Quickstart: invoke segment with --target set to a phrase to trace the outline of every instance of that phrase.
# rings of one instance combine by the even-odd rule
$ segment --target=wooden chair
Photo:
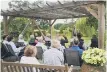
[[[16,56],[12,48],[9,44],[5,44],[1,43],[2,47],[1,45],[1,57],[4,61],[13,62],[18,61],[19,60],[18,56]]]
[[[73,72],[80,72],[81,67],[79,66],[81,66],[80,63],[80,59],[79,52],[78,51],[74,51],[70,49],[65,49],[64,52],[65,50],[64,54],[65,58],[66,61],[65,61],[68,65],[69,66],[73,65]]]
[[[41,46],[36,46],[37,50],[37,53],[36,58],[40,60],[42,60],[43,54],[43,50]]]
[[[55,66],[47,65],[43,65],[29,64],[25,64],[10,62],[1,62],[2,67],[1,65],[2,72],[72,72],[72,68],[69,69],[71,70],[68,70],[68,65],[62,66]]]
[[[79,52],[78,51],[74,51],[69,49],[65,49],[65,54],[66,60],[69,66],[72,65],[76,66],[80,66],[80,61]]]

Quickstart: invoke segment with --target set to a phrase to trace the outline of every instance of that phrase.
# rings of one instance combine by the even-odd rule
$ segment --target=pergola
[[[34,20],[36,19],[40,19],[49,20],[50,26],[52,26],[56,20],[57,19],[61,19],[76,18],[84,17],[93,16],[97,19],[98,19],[99,22],[98,27],[98,47],[100,48],[104,48],[104,40],[105,24],[105,7],[104,5],[105,1],[97,1],[81,0],[83,1],[71,0],[73,1],[69,1],[61,2],[63,1],[51,2],[46,2],[43,4],[31,3],[33,4],[26,2],[18,2],[18,4],[17,5],[9,3],[10,7],[10,8],[6,10],[1,10],[1,15],[3,16],[4,20],[4,33],[7,34],[8,34],[8,25],[10,21],[11,20],[15,17],[25,17],[30,18]],[[54,20],[52,23],[51,20]],[[9,19],[8,17],[9,15]]]

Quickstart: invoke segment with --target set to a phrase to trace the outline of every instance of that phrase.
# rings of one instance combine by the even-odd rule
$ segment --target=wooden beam
[[[80,7],[84,7],[87,11],[91,12],[89,13],[92,14],[97,20],[98,18],[98,16],[96,12],[94,11],[96,10],[91,9],[89,5],[85,5]]]
[[[54,19],[53,23],[52,20],[49,20],[49,23],[48,21],[50,28],[51,40],[53,35],[52,34],[52,27],[55,22],[57,19]]]
[[[42,32],[40,28],[37,24],[35,19],[32,19],[32,23],[35,24],[43,37],[44,39],[44,34]]]
[[[8,35],[8,23],[7,16],[3,16],[3,20],[4,26],[4,34]]]
[[[98,28],[98,47],[104,49],[104,41],[105,27],[105,7],[103,2],[100,2],[98,5],[98,23],[99,21]]]

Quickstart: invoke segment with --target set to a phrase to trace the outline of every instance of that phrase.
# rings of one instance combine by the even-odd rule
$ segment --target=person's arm
[[[64,56],[62,52],[60,52],[59,57],[61,64],[64,65]]]

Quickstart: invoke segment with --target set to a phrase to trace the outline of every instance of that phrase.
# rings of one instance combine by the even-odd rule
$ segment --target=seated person
[[[35,46],[36,44],[34,35],[30,35],[30,39],[29,44]]]
[[[24,56],[21,57],[20,63],[35,64],[39,64],[39,63],[35,56],[36,56],[37,52],[37,50],[35,46],[28,45],[28,47],[27,45],[24,51]]]
[[[79,48],[78,43],[79,45],[79,42],[77,38],[75,38],[73,42],[73,46],[69,48],[69,49],[77,51],[79,51],[79,55],[82,56],[83,50]]]
[[[44,52],[43,57],[44,64],[51,65],[59,65],[57,66],[62,65],[64,64],[64,57],[62,52],[58,50],[60,46],[60,41],[56,40],[52,40],[52,45],[51,49],[48,50]]]
[[[13,38],[12,36],[8,36],[7,39],[8,43],[12,48],[16,55],[18,55],[19,54],[21,49],[24,49],[22,48],[16,48],[16,46],[14,42],[13,41],[12,42]]]
[[[28,45],[25,49],[24,52],[24,56],[21,57],[20,63],[29,64],[40,64],[36,58],[37,50],[35,46]],[[33,68],[33,72],[36,72],[35,68],[34,70]],[[39,72],[38,70],[37,72]]]
[[[51,35],[50,34],[46,34],[48,35],[44,37],[45,39],[45,45],[49,48],[51,45]]]
[[[23,42],[25,46],[26,44],[27,46],[27,42],[24,41],[23,35],[20,34],[18,40],[18,42]]]
[[[66,49],[65,43],[68,43],[68,40],[66,36],[64,35],[62,36],[59,37],[59,38],[61,45],[65,47]]]
[[[43,51],[46,51],[47,49],[47,48],[44,43],[43,41],[43,37],[38,37],[37,40],[38,38],[38,43],[35,45],[38,46],[42,47]]]
[[[98,37],[97,39],[96,35],[93,35],[92,39],[91,40],[91,46],[89,47],[93,47],[91,48],[96,47],[98,48]]]
[[[7,44],[8,43],[7,39],[8,35],[3,35],[2,39],[3,37],[3,44]]]

